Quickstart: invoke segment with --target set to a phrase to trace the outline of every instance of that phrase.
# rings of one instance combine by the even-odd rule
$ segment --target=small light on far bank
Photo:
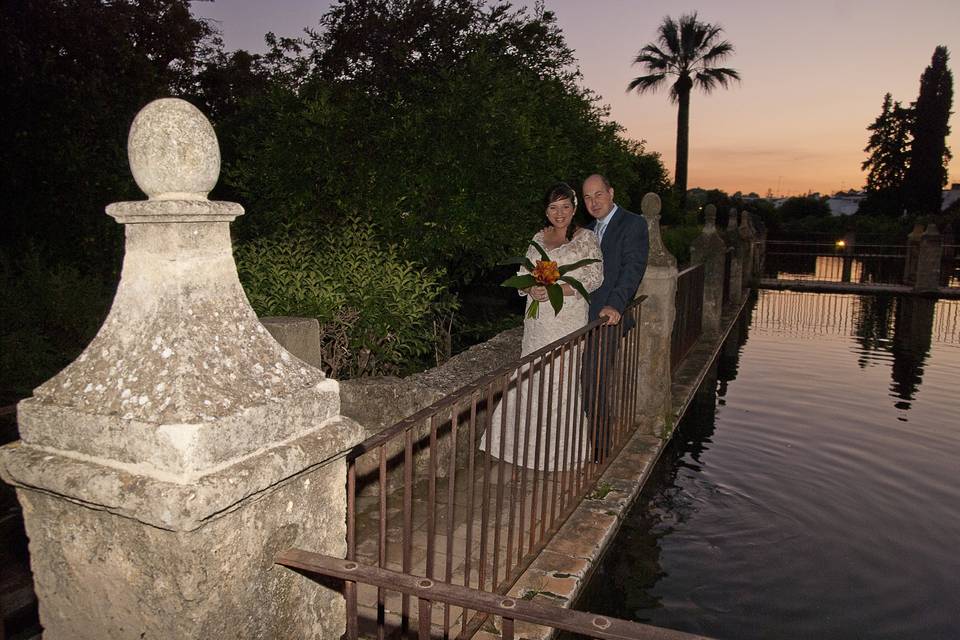
[[[836,241],[836,247],[841,249],[845,247],[846,243],[843,239]]]

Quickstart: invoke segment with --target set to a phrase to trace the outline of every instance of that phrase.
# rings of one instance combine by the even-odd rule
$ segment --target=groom
[[[598,328],[599,338],[587,346],[584,359],[583,378],[585,405],[594,432],[594,460],[601,462],[609,453],[613,417],[608,394],[614,385],[614,362],[620,335],[632,328],[633,322],[625,322],[622,331],[618,327],[626,306],[633,300],[646,269],[648,254],[648,227],[645,219],[618,206],[614,201],[614,191],[607,179],[599,174],[592,174],[583,182],[583,194],[586,207],[593,220],[587,226],[595,232],[599,238],[603,257],[603,285],[590,295],[589,321],[605,318],[604,325]]]

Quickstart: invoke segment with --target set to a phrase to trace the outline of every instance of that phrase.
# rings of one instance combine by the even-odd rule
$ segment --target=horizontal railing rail
[[[596,321],[515,361],[506,364],[357,445],[347,456],[348,559],[491,592],[505,593],[557,531],[633,431],[639,363],[639,317],[643,297],[627,306],[619,325],[607,327]],[[348,618],[356,620],[359,610],[373,611],[377,637],[408,628],[411,613],[409,597],[385,592],[383,588],[356,592],[347,584]],[[446,634],[459,623],[461,637],[469,637],[482,623],[482,616],[445,605],[434,622]]]
[[[907,262],[910,254],[900,251],[901,247],[889,247],[890,251],[883,253],[860,252],[841,249],[822,251],[783,251],[781,247],[769,247],[765,255],[764,277],[785,280],[836,283],[903,284],[905,273],[908,273]]]
[[[504,640],[513,640],[516,635],[515,622],[524,622],[603,640],[706,640],[704,636],[690,634],[683,632],[590,613],[550,606],[495,594],[459,585],[438,581],[297,549],[290,549],[277,555],[276,563],[297,570],[310,576],[314,574],[344,581],[345,585],[365,584],[383,590],[395,591],[418,600],[417,633],[419,640],[430,640],[433,605],[453,606],[501,618],[501,634]]]
[[[675,300],[675,316],[671,340],[671,370],[675,371],[681,362],[699,338],[702,332],[704,285],[704,265],[700,263],[689,267],[678,273]]]

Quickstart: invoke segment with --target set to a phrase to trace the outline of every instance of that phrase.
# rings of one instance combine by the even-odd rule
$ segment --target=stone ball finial
[[[186,101],[176,98],[163,98],[151,102],[141,109],[133,121],[128,138],[128,157],[133,176],[140,189],[152,200],[204,200],[216,184],[220,170],[220,150],[214,129],[202,112]]]
[[[641,210],[644,216],[658,216],[661,211],[662,205],[660,197],[654,193],[647,193],[643,198],[641,204]]]

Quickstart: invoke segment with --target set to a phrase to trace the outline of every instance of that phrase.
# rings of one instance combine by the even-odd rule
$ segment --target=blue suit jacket
[[[590,294],[589,317],[591,321],[598,318],[600,310],[605,306],[611,306],[622,314],[627,304],[634,298],[647,266],[649,249],[648,242],[648,226],[645,218],[619,207],[617,213],[605,231],[601,244],[604,280],[602,286]],[[591,230],[595,229],[596,219],[586,226]]]

